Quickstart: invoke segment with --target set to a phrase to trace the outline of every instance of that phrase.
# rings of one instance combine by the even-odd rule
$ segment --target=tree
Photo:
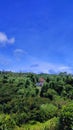
[[[0,130],[13,130],[15,128],[16,124],[14,120],[9,116],[11,115],[7,115],[1,114],[0,117]]]
[[[51,89],[49,88],[46,93],[45,96],[46,97],[52,100],[54,99],[55,95],[57,95],[57,92],[53,89]]]
[[[61,111],[60,118],[60,130],[73,130],[73,102],[71,103],[70,103],[64,106],[63,107]]]
[[[40,95],[41,97],[45,97],[45,93],[46,93],[49,87],[49,84],[45,82],[41,90]]]

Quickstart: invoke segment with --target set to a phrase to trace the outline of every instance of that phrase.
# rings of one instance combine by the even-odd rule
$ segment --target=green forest
[[[73,130],[73,75],[65,72],[62,72],[58,74],[48,74],[40,73],[42,74],[29,73],[25,73],[19,72],[19,73],[3,71],[0,71],[0,130]],[[41,83],[42,81],[42,85]]]

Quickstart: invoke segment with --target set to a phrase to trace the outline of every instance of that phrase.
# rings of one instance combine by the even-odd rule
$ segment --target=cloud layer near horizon
[[[5,68],[3,69],[17,72],[21,71],[23,72],[27,72],[42,73],[54,73],[52,74],[62,72],[73,73],[72,67],[62,64],[48,63],[50,62],[40,61],[42,60],[38,59],[37,58],[32,56],[28,54],[22,53],[25,51],[21,49],[16,50],[18,49],[15,50],[15,55],[13,55],[13,58],[9,58],[5,56],[0,56],[1,64],[0,62],[0,67]],[[26,61],[27,59],[27,63]]]

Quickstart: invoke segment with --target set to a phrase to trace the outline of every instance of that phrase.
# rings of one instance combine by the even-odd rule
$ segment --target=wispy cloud
[[[33,64],[29,67],[34,68],[35,67],[39,67],[39,64]]]
[[[1,32],[0,33],[0,44],[4,46],[4,45],[9,44],[13,44],[15,42],[15,38],[14,37],[10,38],[8,38],[8,37],[5,33]]]
[[[19,54],[27,54],[27,52],[22,49],[16,49],[15,48],[14,53]]]
[[[15,58],[16,58],[17,62],[18,61],[22,60],[23,56],[26,56],[28,54],[25,50],[18,48],[16,49],[15,49],[13,53]]]

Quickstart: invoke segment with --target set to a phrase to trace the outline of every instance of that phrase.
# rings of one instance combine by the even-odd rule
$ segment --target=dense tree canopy
[[[73,130],[73,107],[73,102],[72,104],[73,96],[73,75],[65,73],[61,73],[56,75],[54,74],[43,74],[25,73],[17,73],[2,71],[0,71],[0,130],[9,130],[13,129],[17,126],[21,127],[22,125],[29,124],[32,122],[44,122],[48,120],[52,120],[54,118],[58,118],[55,120],[58,120],[59,130],[61,129],[64,130]],[[43,85],[41,86],[37,83],[39,83],[39,78],[43,78],[44,80]],[[55,130],[55,128],[51,129],[54,130]],[[47,128],[43,129],[46,130],[46,129]],[[56,130],[58,130],[57,127]]]

